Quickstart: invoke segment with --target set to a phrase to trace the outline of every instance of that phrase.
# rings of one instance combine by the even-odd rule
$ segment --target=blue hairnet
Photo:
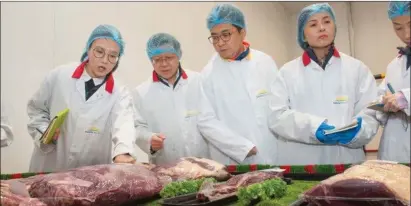
[[[388,10],[388,15],[391,20],[396,17],[406,15],[410,16],[410,2],[408,1],[404,2],[400,1],[393,1],[389,3]]]
[[[97,39],[106,38],[106,39],[110,39],[114,41],[119,45],[120,51],[119,55],[122,56],[124,53],[124,42],[120,33],[118,29],[113,26],[109,25],[98,25],[93,31],[89,37],[89,38],[80,61],[84,61],[88,56],[87,57],[87,52],[90,48],[93,42]]]
[[[220,4],[216,6],[215,6],[210,13],[207,18],[207,26],[210,31],[214,26],[221,24],[232,24],[242,28],[245,28],[245,19],[243,13],[238,8],[233,5],[229,4]]]
[[[147,49],[146,49],[148,57],[151,59],[155,56],[165,53],[173,53],[177,55],[180,60],[182,53],[180,45],[180,44],[177,39],[173,36],[169,34],[165,33],[157,33],[150,37],[150,38],[147,43]]]
[[[305,49],[309,46],[305,43],[304,38],[304,29],[307,22],[310,17],[315,14],[323,12],[327,12],[331,17],[334,22],[335,22],[335,17],[334,12],[330,5],[327,3],[320,3],[316,4],[313,4],[302,9],[302,10],[299,15],[298,20],[298,26],[297,41],[301,48]]]

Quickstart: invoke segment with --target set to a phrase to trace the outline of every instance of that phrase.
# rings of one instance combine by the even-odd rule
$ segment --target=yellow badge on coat
[[[187,110],[185,114],[185,117],[189,117],[198,115],[199,113],[199,111],[197,110]]]
[[[85,131],[85,133],[90,134],[99,134],[100,132],[99,128],[98,128],[94,126],[93,126],[89,128]]]
[[[339,95],[341,96],[337,96],[335,100],[334,99],[333,104],[344,104],[348,102],[348,96],[346,95]]]
[[[264,89],[261,89],[257,91],[256,97],[260,97],[265,95],[268,94],[268,91]]]

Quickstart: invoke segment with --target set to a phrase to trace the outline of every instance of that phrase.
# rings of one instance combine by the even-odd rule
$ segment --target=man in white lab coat
[[[8,119],[7,111],[5,109],[4,103],[5,102],[1,101],[1,147],[6,147],[8,146],[13,142],[14,136],[12,128]]]
[[[91,33],[80,62],[59,66],[48,74],[37,91],[28,102],[28,115],[30,119],[28,125],[28,130],[34,141],[35,145],[30,166],[30,172],[48,172],[99,164],[107,164],[112,162],[121,163],[131,163],[135,162],[134,148],[135,136],[133,117],[132,97],[126,87],[122,86],[119,81],[115,80],[112,73],[118,68],[119,58],[124,54],[124,45],[121,34],[115,27],[108,25],[100,25]],[[53,143],[44,145],[40,138],[45,133],[50,121],[58,113],[68,107],[69,112],[62,127],[55,134]]]
[[[236,7],[230,4],[220,4],[214,7],[207,18],[207,26],[211,35],[209,39],[216,52],[211,58],[202,72],[204,90],[219,120],[223,122],[231,129],[248,139],[237,139],[232,141],[241,142],[245,145],[254,145],[250,152],[255,155],[239,161],[234,160],[228,153],[231,148],[217,148],[213,145],[210,145],[210,149],[211,157],[224,164],[250,164],[254,163],[261,164],[277,164],[277,141],[275,136],[269,129],[267,124],[268,110],[268,104],[272,96],[270,92],[269,86],[275,79],[278,71],[276,64],[272,58],[263,52],[250,48],[250,44],[244,41],[246,36],[246,32],[245,19],[243,13]]]
[[[405,45],[405,47],[399,47],[399,54],[391,62],[387,68],[385,79],[381,83],[379,89],[379,103],[384,104],[384,111],[365,111],[370,114],[376,119],[368,119],[369,125],[372,129],[378,128],[380,124],[384,126],[383,133],[380,142],[378,153],[378,159],[401,162],[402,163],[410,163],[410,76],[411,54],[411,47],[410,14],[411,10],[409,1],[403,2],[390,2],[388,8],[388,15],[393,24],[394,31],[399,38]],[[390,91],[389,84],[393,91]]]
[[[148,154],[152,163],[159,164],[164,164],[171,163],[179,158],[190,156],[210,158],[208,144],[211,144],[223,150],[227,150],[228,154],[238,161],[243,160],[249,153],[253,145],[241,142],[242,137],[229,129],[221,122],[217,120],[213,111],[202,89],[200,73],[183,69],[180,63],[182,53],[180,44],[175,37],[166,33],[159,33],[154,35],[148,40],[147,47],[147,53],[154,70],[152,76],[146,81],[140,85],[132,92],[134,97],[135,103],[136,116],[135,122],[137,134],[137,143],[140,148]]]
[[[279,74],[272,88],[274,99],[271,103],[270,127],[279,137],[279,148],[280,164],[302,165],[313,164],[332,164],[355,163],[365,160],[365,154],[362,147],[369,142],[378,129],[367,129],[362,120],[369,116],[358,117],[361,110],[377,96],[377,89],[375,80],[369,69],[360,61],[338,51],[334,46],[336,31],[334,12],[329,4],[322,4],[315,4],[305,7],[301,12],[298,19],[298,43],[304,51],[303,55],[287,63],[280,69]],[[357,126],[343,132],[327,135],[325,131],[348,125],[356,121],[358,122]],[[371,136],[365,137],[358,134],[360,130]]]

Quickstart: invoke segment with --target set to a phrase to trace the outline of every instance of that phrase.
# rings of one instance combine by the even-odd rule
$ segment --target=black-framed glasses
[[[106,53],[105,49],[104,49],[100,47],[96,47],[93,49],[93,53],[96,58],[104,58]],[[119,55],[116,53],[110,53],[106,54],[108,55],[108,61],[113,64],[117,63],[119,59]]]
[[[220,39],[225,42],[228,42],[231,38],[232,32],[225,32],[219,35],[213,35],[209,37],[208,38],[209,42],[212,44],[216,44],[218,43]]]

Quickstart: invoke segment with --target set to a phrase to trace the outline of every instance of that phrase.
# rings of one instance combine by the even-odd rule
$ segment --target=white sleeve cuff
[[[313,142],[311,143],[318,144],[325,144],[321,142],[317,139],[316,134],[316,133],[318,129],[321,125],[324,122],[326,122],[329,121],[325,118],[316,117],[312,117],[311,124],[312,125],[311,132],[311,136],[313,140]]]
[[[137,159],[134,151],[134,148],[131,148],[127,146],[122,143],[120,143],[116,145],[113,150],[113,154],[112,159],[113,159],[117,156],[123,154],[128,154],[134,158],[135,159]]]

